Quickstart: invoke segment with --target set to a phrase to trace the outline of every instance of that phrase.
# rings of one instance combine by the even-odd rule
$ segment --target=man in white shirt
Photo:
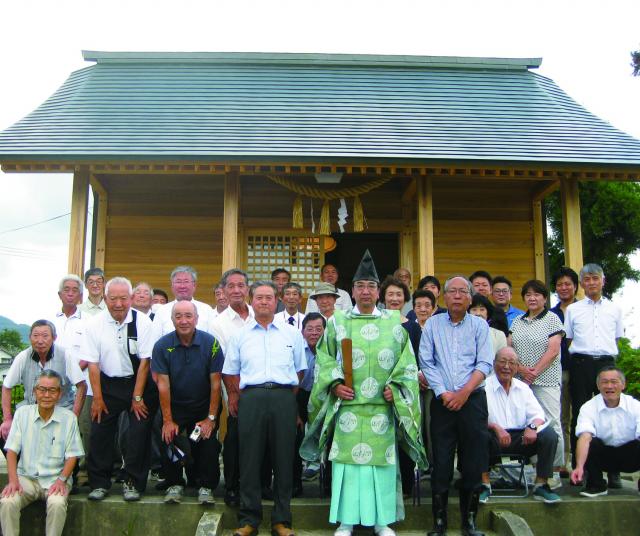
[[[569,361],[569,384],[572,408],[571,439],[572,464],[575,468],[576,450],[576,426],[580,407],[598,393],[596,379],[599,371],[606,366],[614,365],[618,353],[617,340],[624,335],[622,310],[601,294],[605,283],[605,278],[602,268],[596,264],[586,264],[579,272],[580,284],[585,293],[585,298],[568,306],[565,313],[564,326],[570,356]],[[619,476],[611,475],[610,487],[620,488]]]
[[[335,303],[335,308],[345,311],[348,311],[352,309],[353,305],[351,298],[348,292],[336,286],[339,276],[338,269],[332,264],[328,263],[322,266],[321,271],[320,278],[322,282],[329,283],[334,286],[339,296]],[[316,300],[308,299],[305,313],[314,312],[319,312]]]
[[[104,299],[105,277],[104,271],[99,268],[91,268],[85,272],[84,278],[85,286],[88,292],[88,295],[83,303],[78,307],[87,316],[93,316],[99,314],[107,308]]]
[[[213,317],[214,319],[222,313],[228,306],[228,301],[225,295],[224,289],[220,282],[214,286],[214,294],[216,302],[216,305],[213,309]]]
[[[132,307],[137,310],[149,316],[152,321],[155,316],[151,309],[153,296],[153,289],[147,282],[140,282],[134,287],[133,292]]]
[[[487,378],[485,388],[487,397],[490,459],[496,458],[500,454],[517,454],[529,456],[537,455],[536,474],[533,495],[534,499],[541,500],[548,504],[559,502],[561,498],[550,490],[547,480],[553,476],[553,465],[558,439],[553,427],[545,426],[545,413],[528,385],[514,377],[518,369],[518,356],[512,347],[505,347],[498,351],[494,363],[494,374]],[[483,489],[480,495],[480,501],[486,503],[491,493],[489,473],[485,472],[482,477],[483,481]]]
[[[572,482],[578,485],[586,477],[586,487],[580,494],[589,498],[607,494],[607,484],[603,477],[602,471],[617,472],[634,472],[640,470],[640,402],[628,395],[622,393],[626,384],[623,372],[612,365],[600,370],[597,379],[597,385],[600,393],[583,405],[579,413],[576,430],[578,438],[576,452],[576,466],[571,475]]]
[[[146,487],[149,464],[148,454],[152,421],[158,407],[158,391],[150,375],[149,361],[152,353],[153,343],[150,338],[151,322],[147,316],[131,309],[132,291],[131,283],[123,277],[115,277],[106,284],[106,296],[107,310],[91,319],[86,323],[82,355],[89,365],[89,375],[93,391],[91,441],[87,463],[90,486],[92,490],[88,498],[92,500],[103,500],[110,490],[113,467],[113,446],[120,414],[127,413],[129,420],[128,442],[124,470],[128,476],[123,488],[124,500],[137,501]]]
[[[157,309],[153,320],[152,339],[153,344],[164,335],[173,332],[175,328],[172,321],[171,314],[173,306],[177,301],[187,300],[192,302],[196,307],[198,314],[198,322],[197,329],[209,332],[211,323],[214,318],[212,306],[194,299],[197,283],[197,273],[195,269],[189,266],[178,266],[172,272],[170,276],[171,286],[175,299]]]
[[[296,283],[290,282],[284,285],[282,292],[282,301],[284,304],[285,308],[282,312],[277,312],[274,318],[274,323],[281,325],[288,324],[302,332],[302,322],[306,314],[301,313],[298,308],[299,308],[302,298],[302,289],[300,285]]]

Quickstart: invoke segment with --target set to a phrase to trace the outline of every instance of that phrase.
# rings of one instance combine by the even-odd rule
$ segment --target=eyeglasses
[[[373,282],[369,283],[361,283],[359,282],[354,284],[354,288],[358,290],[365,290],[363,289],[375,290],[379,287],[378,286],[377,284]]]
[[[455,295],[457,294],[465,296],[470,294],[469,290],[467,289],[449,289],[445,292],[447,292],[447,294]]]
[[[494,288],[493,291],[494,294],[499,294],[497,295],[503,294],[507,294],[509,293],[509,289],[498,289]]]
[[[53,395],[57,394],[60,390],[60,387],[49,387],[49,388],[41,386],[37,386],[35,389],[38,393],[42,395],[47,394]]]

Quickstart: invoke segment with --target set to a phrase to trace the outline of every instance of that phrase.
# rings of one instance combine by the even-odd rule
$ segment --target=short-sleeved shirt
[[[624,337],[623,317],[620,308],[604,297],[595,302],[589,298],[585,298],[568,306],[565,314],[564,327],[567,338],[572,340],[569,351],[572,355],[576,353],[597,356],[601,355],[616,356],[618,352],[616,339]]]
[[[81,310],[78,308],[71,316],[67,317],[62,311],[58,311],[52,321],[56,328],[56,344],[61,347],[65,348],[67,355],[78,359],[79,354],[81,347],[84,328],[84,317]]]
[[[172,310],[177,300],[175,300],[163,305],[156,310],[153,318],[152,335],[152,345],[163,336],[169,333],[174,332],[175,328],[171,316]],[[211,323],[215,317],[213,308],[209,304],[193,299],[191,301],[196,308],[198,315],[197,329],[209,332]]]
[[[106,310],[107,310],[106,303],[103,298],[98,305],[96,305],[88,299],[78,306],[78,309],[86,315],[84,316],[95,316],[101,313]]]
[[[531,318],[528,312],[515,319],[511,326],[512,344],[519,358],[520,364],[526,367],[532,367],[536,366],[543,354],[547,351],[550,337],[558,334],[564,336],[563,325],[557,315],[546,309],[535,317]],[[532,385],[554,387],[561,385],[561,376],[560,351],[550,364],[534,381]]]
[[[336,291],[339,295],[335,303],[335,309],[337,310],[348,311],[352,309],[353,305],[350,295],[344,290],[336,287]],[[316,300],[312,298],[309,298],[306,305],[305,314],[308,314],[312,312],[319,312]]]
[[[523,382],[515,378],[512,379],[509,393],[507,393],[495,374],[487,378],[485,389],[487,398],[488,414],[488,423],[497,424],[505,429],[523,429],[537,419],[545,421],[545,414],[530,387]]]
[[[36,404],[21,406],[16,410],[8,438],[5,445],[5,450],[11,450],[20,455],[17,471],[19,475],[38,480],[41,486],[46,489],[52,485],[59,475],[67,458],[82,456],[84,452],[76,418],[72,412],[57,405],[50,419],[46,422],[41,418]]]
[[[55,343],[50,350],[43,367],[36,352],[30,347],[22,351],[15,357],[3,382],[3,386],[10,389],[18,385],[24,385],[24,400],[18,405],[32,404],[36,402],[33,389],[41,372],[45,370],[54,370],[62,377],[62,396],[58,405],[72,410],[74,402],[73,386],[86,380],[76,359],[69,357],[64,348]]]
[[[196,329],[193,339],[189,347],[182,345],[175,331],[160,338],[154,345],[151,364],[152,372],[169,376],[172,412],[182,414],[201,414],[208,411],[210,401],[211,389],[210,375],[214,373],[221,373],[224,362],[224,357],[219,343],[213,336],[206,332]]]
[[[297,373],[307,369],[304,347],[304,340],[300,331],[289,325],[279,326],[272,323],[265,328],[252,319],[244,328],[232,336],[227,346],[223,374],[240,376],[240,388],[271,382],[286,385],[297,386],[299,382]]]
[[[229,306],[212,321],[210,331],[220,343],[226,356],[227,345],[233,334],[239,331],[252,320],[254,316],[254,312],[251,306],[247,304],[248,312],[248,316],[243,319],[233,308]]]
[[[107,310],[92,318],[85,324],[85,335],[81,352],[82,358],[91,363],[98,363],[101,372],[110,377],[129,377],[135,374],[129,353],[137,355],[139,359],[149,359],[152,353],[153,345],[151,338],[151,321],[146,314],[136,314],[137,340],[130,340],[128,336],[128,324],[133,321],[133,313],[129,310],[124,322],[120,323],[113,318]]]
[[[631,396],[622,393],[618,407],[612,408],[607,407],[601,394],[595,396],[581,407],[577,421],[576,433],[578,437],[583,433],[589,433],[603,441],[605,445],[616,447],[636,439],[640,439],[640,402]]]
[[[510,327],[515,319],[516,318],[521,315],[525,313],[526,312],[515,307],[511,304],[509,304],[509,306],[506,312],[505,311],[505,315],[507,319],[508,326]]]

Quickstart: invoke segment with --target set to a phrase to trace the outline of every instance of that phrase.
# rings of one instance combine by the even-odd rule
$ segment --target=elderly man
[[[640,470],[640,402],[628,395],[622,393],[626,385],[625,377],[621,370],[613,366],[606,366],[600,370],[597,378],[598,394],[582,406],[579,413],[576,430],[578,438],[576,452],[576,466],[571,475],[572,482],[577,485],[586,477],[586,487],[580,494],[590,498],[607,494],[607,484],[603,477],[603,471],[614,472],[635,472]]]
[[[152,339],[153,344],[162,336],[174,331],[174,327],[171,316],[172,308],[176,302],[185,300],[193,302],[198,311],[198,329],[205,331],[210,331],[210,325],[214,318],[212,306],[194,299],[197,283],[197,273],[194,268],[187,266],[178,266],[170,274],[171,288],[175,298],[174,300],[158,308],[155,312],[155,316],[153,320]]]
[[[434,528],[430,535],[446,534],[447,527],[447,509],[449,484],[452,477],[455,448],[459,445],[459,460],[462,476],[462,486],[460,490],[460,506],[463,534],[476,536],[482,534],[475,526],[481,483],[481,475],[488,458],[488,418],[484,379],[492,369],[494,356],[487,322],[483,319],[466,313],[471,301],[472,283],[463,276],[453,276],[446,281],[444,287],[444,297],[447,313],[434,315],[426,322],[421,339],[419,357],[420,367],[435,395],[431,405],[431,431],[433,439],[434,463],[432,478]]]
[[[585,293],[585,298],[568,306],[565,313],[564,326],[570,356],[569,373],[569,384],[572,408],[571,435],[572,465],[575,466],[576,450],[576,425],[580,408],[598,392],[596,380],[599,371],[606,366],[614,365],[618,353],[617,340],[624,336],[623,317],[619,307],[603,296],[605,278],[602,268],[596,264],[586,264],[579,272],[580,283]],[[609,486],[613,488],[621,488],[620,475],[610,474]]]
[[[510,280],[504,276],[497,276],[493,278],[492,283],[491,297],[494,305],[505,313],[508,325],[510,327],[514,319],[524,313],[524,311],[515,307],[511,304],[512,294],[512,284]]]
[[[81,343],[83,319],[81,311],[78,306],[82,299],[83,291],[83,282],[77,275],[71,274],[67,274],[60,280],[58,293],[61,303],[61,309],[56,314],[54,319],[52,320],[56,328],[57,336],[56,343],[75,355],[79,349]]]
[[[319,312],[325,319],[329,319],[334,314],[336,302],[340,295],[334,284],[320,282],[308,297],[308,302],[312,300],[316,302],[315,305],[316,311],[310,311],[313,312]],[[307,314],[310,314],[309,306],[307,306]]]
[[[216,437],[217,423],[221,400],[221,374],[224,358],[219,344],[213,336],[196,328],[198,317],[197,309],[192,302],[184,300],[175,303],[172,308],[172,315],[175,331],[164,336],[155,344],[153,350],[152,371],[157,374],[158,387],[163,419],[162,438],[167,445],[180,446],[175,442],[177,436],[190,437],[196,428],[200,429],[199,437],[196,441],[187,440],[193,462],[186,468],[189,479],[199,487],[198,500],[199,504],[214,504],[212,491],[218,486],[220,474],[218,458],[220,446]],[[164,502],[180,503],[184,487],[182,473],[183,465],[169,457],[169,450],[165,447],[163,451],[163,471],[168,488]]]
[[[24,388],[24,399],[18,406],[36,404],[36,392],[34,388],[42,370],[54,370],[60,377],[60,392],[56,399],[60,406],[72,411],[77,417],[82,410],[87,388],[83,374],[76,359],[69,356],[64,348],[53,343],[56,339],[56,331],[54,326],[49,320],[38,320],[32,324],[30,331],[30,346],[15,357],[10,368],[5,377],[2,386],[2,404],[3,420],[0,429],[1,441],[5,440],[9,434],[13,421],[11,406],[12,389],[21,384]],[[76,389],[75,395],[72,389],[73,385]]]
[[[88,295],[85,300],[80,306],[80,310],[88,316],[93,316],[99,314],[107,308],[104,299],[104,293],[105,275],[103,270],[99,268],[91,268],[85,272],[84,280]]]
[[[534,499],[541,500],[548,504],[559,502],[561,498],[550,490],[547,480],[553,476],[553,464],[558,438],[553,428],[545,424],[545,413],[528,385],[514,377],[518,369],[518,356],[512,347],[506,347],[498,351],[494,364],[495,373],[486,380],[486,391],[488,410],[488,426],[490,433],[489,448],[491,460],[502,454],[516,454],[528,456],[537,455],[536,474],[533,495]],[[483,488],[480,494],[480,501],[486,504],[491,493],[489,472],[482,474]]]
[[[224,288],[221,283],[217,283],[214,287],[214,293],[216,304],[215,308],[213,308],[213,320],[218,316],[227,308],[229,304],[224,291]]]
[[[397,501],[400,484],[398,479],[396,438],[401,438],[402,447],[419,466],[425,463],[424,449],[420,441],[420,406],[417,365],[407,333],[402,326],[400,312],[376,309],[379,296],[379,278],[370,254],[367,249],[353,279],[353,294],[356,304],[350,312],[336,311],[329,321],[317,355],[318,378],[314,385],[309,405],[311,429],[303,445],[302,456],[311,461],[317,460],[333,433],[329,455],[332,466],[332,484],[330,522],[339,524],[335,536],[350,536],[355,525],[372,526],[377,536],[392,536],[396,534],[388,525],[404,518],[403,501]]]
[[[277,303],[276,312],[280,312],[285,309],[285,305],[283,301],[283,290],[285,285],[291,281],[291,275],[289,271],[283,268],[278,268],[273,270],[271,274],[271,280],[277,288]]]
[[[239,332],[235,333],[227,344],[224,368],[225,382],[229,398],[229,413],[238,418],[240,455],[243,462],[240,466],[240,490],[241,502],[239,514],[240,527],[234,531],[234,535],[245,536],[256,534],[262,518],[261,491],[261,462],[268,440],[274,476],[274,506],[271,519],[272,533],[278,536],[293,536],[290,502],[292,490],[297,408],[295,395],[306,364],[302,334],[288,325],[280,326],[273,322],[276,305],[276,286],[269,281],[255,282],[251,287],[251,298],[255,316]]]
[[[249,291],[249,282],[248,275],[243,271],[234,267],[223,274],[221,281],[229,306],[212,322],[211,329],[216,338],[220,343],[226,356],[227,346],[233,334],[240,330],[253,319],[254,313],[252,307],[246,302]],[[229,414],[227,421],[227,431],[224,441],[223,455],[225,488],[225,503],[230,506],[239,506],[240,502],[239,491],[240,469],[239,460],[238,425],[236,415]]]
[[[93,390],[91,444],[87,462],[89,483],[92,490],[87,499],[98,501],[108,496],[113,468],[113,446],[120,414],[125,412],[129,419],[128,440],[124,470],[127,476],[123,488],[123,496],[126,501],[137,501],[146,487],[149,459],[148,455],[152,420],[158,408],[158,395],[155,383],[151,380],[149,362],[153,346],[150,340],[151,320],[145,315],[131,309],[132,291],[131,283],[124,277],[115,277],[106,284],[106,298],[107,310],[94,317],[86,323],[82,357],[88,362],[90,381]]]
[[[61,377],[56,371],[49,369],[41,372],[33,388],[34,404],[21,406],[16,412],[15,421],[6,443],[8,484],[3,489],[0,500],[0,521],[3,536],[18,536],[21,510],[35,500],[44,500],[46,504],[46,536],[61,536],[65,522],[71,474],[79,456],[84,455],[76,418],[73,413],[59,405],[63,390]]]
[[[351,298],[347,292],[337,287],[337,285],[339,274],[337,267],[332,264],[328,263],[321,266],[320,281],[333,285],[334,289],[339,295],[335,303],[335,309],[346,311],[350,310],[353,306]],[[305,313],[314,312],[319,312],[318,304],[313,300],[308,300],[307,303]]]
[[[140,282],[134,287],[133,291],[132,306],[134,309],[147,315],[153,320],[155,314],[151,311],[153,295],[153,289],[147,282]]]
[[[288,324],[299,330],[302,330],[302,323],[305,315],[298,310],[302,300],[302,289],[300,285],[296,283],[290,282],[285,284],[282,290],[282,301],[285,307],[281,312],[277,312],[273,321],[281,325]]]

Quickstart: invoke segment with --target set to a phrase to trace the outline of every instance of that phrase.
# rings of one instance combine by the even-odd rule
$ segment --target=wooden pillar
[[[94,240],[95,245],[93,266],[104,269],[105,264],[106,246],[106,231],[108,215],[108,195],[105,189],[97,178],[92,174],[90,178],[90,183],[92,188],[97,195],[97,203],[94,202],[94,210],[97,214],[97,222],[94,231],[95,235]]]
[[[73,180],[70,231],[68,265],[68,272],[83,277],[87,221],[88,204],[89,182],[89,172],[85,169],[77,169],[74,174]]]
[[[435,273],[434,252],[433,227],[433,210],[432,187],[432,178],[420,177],[417,180],[417,206],[418,226],[419,278],[423,277],[427,275],[432,275]]]
[[[579,192],[578,179],[568,178],[561,179],[561,196],[563,220],[563,226],[565,257],[565,264],[573,269],[577,272],[582,268],[583,260]]]
[[[543,227],[545,223],[542,212],[542,201],[533,201],[532,205],[533,215],[533,226],[534,248],[534,258],[535,276],[537,280],[545,281],[546,275],[545,264],[544,231]]]
[[[240,185],[239,176],[234,173],[228,173],[225,177],[223,226],[222,267],[223,272],[227,270],[238,266],[239,257],[238,252],[238,225],[240,210]]]
[[[412,207],[405,204],[402,205],[403,222],[403,228],[400,237],[400,261],[399,266],[407,269],[413,276],[414,270],[414,238],[415,228],[411,225],[412,215]]]

